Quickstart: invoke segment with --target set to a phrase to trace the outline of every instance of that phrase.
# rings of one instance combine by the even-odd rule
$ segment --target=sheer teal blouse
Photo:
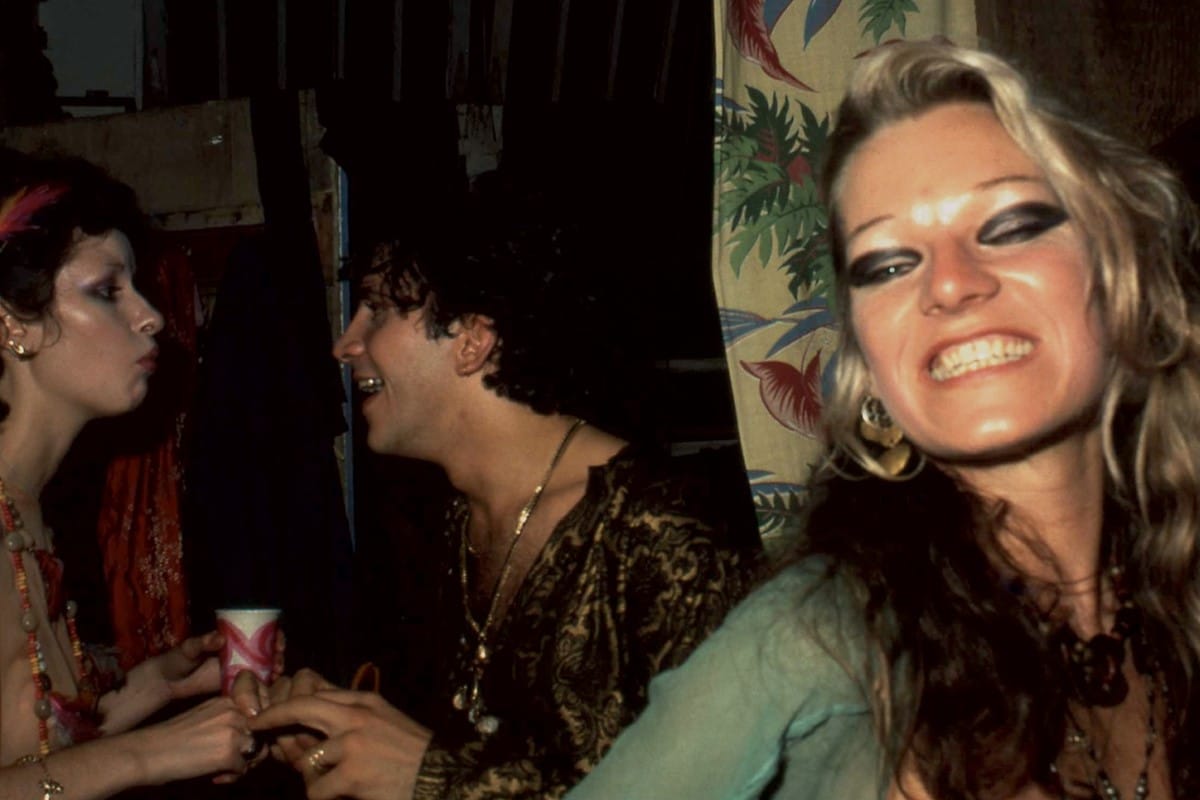
[[[651,684],[649,705],[633,725],[626,729],[591,774],[568,795],[568,800],[736,800],[761,797],[789,800],[881,800],[889,783],[881,777],[880,752],[872,722],[869,682],[860,612],[836,579],[823,580],[824,563],[812,561],[790,567],[754,592],[730,614],[722,626],[679,667],[660,674]]]

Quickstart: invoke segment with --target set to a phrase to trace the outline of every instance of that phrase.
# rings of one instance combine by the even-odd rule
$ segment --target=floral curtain
[[[761,530],[768,547],[781,547],[796,531],[807,479],[822,453],[817,426],[824,390],[830,385],[834,347],[832,262],[824,236],[828,217],[818,198],[816,178],[836,106],[857,57],[894,40],[942,37],[966,46],[977,43],[973,0],[714,0],[716,36],[713,271],[744,456]]]

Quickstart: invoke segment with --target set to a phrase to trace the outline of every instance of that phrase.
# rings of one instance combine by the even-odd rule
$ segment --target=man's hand
[[[374,693],[325,688],[306,695],[293,692],[291,697],[261,712],[250,724],[253,731],[262,731],[297,726],[309,729],[324,737],[305,749],[298,749],[301,739],[292,739],[287,758],[306,780],[308,800],[330,800],[342,796],[368,800],[394,800],[411,797],[417,772],[433,734]]]

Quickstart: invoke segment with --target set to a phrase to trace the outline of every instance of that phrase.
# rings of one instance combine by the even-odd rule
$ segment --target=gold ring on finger
[[[332,769],[331,765],[324,762],[325,751],[324,747],[319,747],[308,755],[307,760],[313,771],[317,775],[323,775]]]

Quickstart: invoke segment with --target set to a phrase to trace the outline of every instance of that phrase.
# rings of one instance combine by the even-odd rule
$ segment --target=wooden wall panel
[[[1147,147],[1158,143],[1182,123],[1200,113],[1200,4],[1191,0],[975,0],[981,43],[1018,61],[1039,77],[1052,91],[1111,130]]]
[[[29,127],[9,127],[0,132],[0,143],[27,152],[47,149],[81,156],[101,165],[135,189],[143,209],[171,227],[187,228],[261,223],[262,215],[255,176],[255,160],[249,122],[249,100],[234,100],[162,109],[138,113],[75,119]]]
[[[257,167],[250,121],[250,101],[242,99],[173,107],[136,113],[77,119],[28,127],[13,126],[0,130],[0,144],[26,152],[45,150],[81,156],[98,164],[135,189],[141,208],[167,230],[188,230],[261,225],[264,219],[257,183]],[[324,131],[318,120],[313,92],[296,93],[301,123],[301,141],[308,170],[310,195],[323,266],[328,280],[332,281],[337,265],[335,175],[334,164],[318,147]]]

